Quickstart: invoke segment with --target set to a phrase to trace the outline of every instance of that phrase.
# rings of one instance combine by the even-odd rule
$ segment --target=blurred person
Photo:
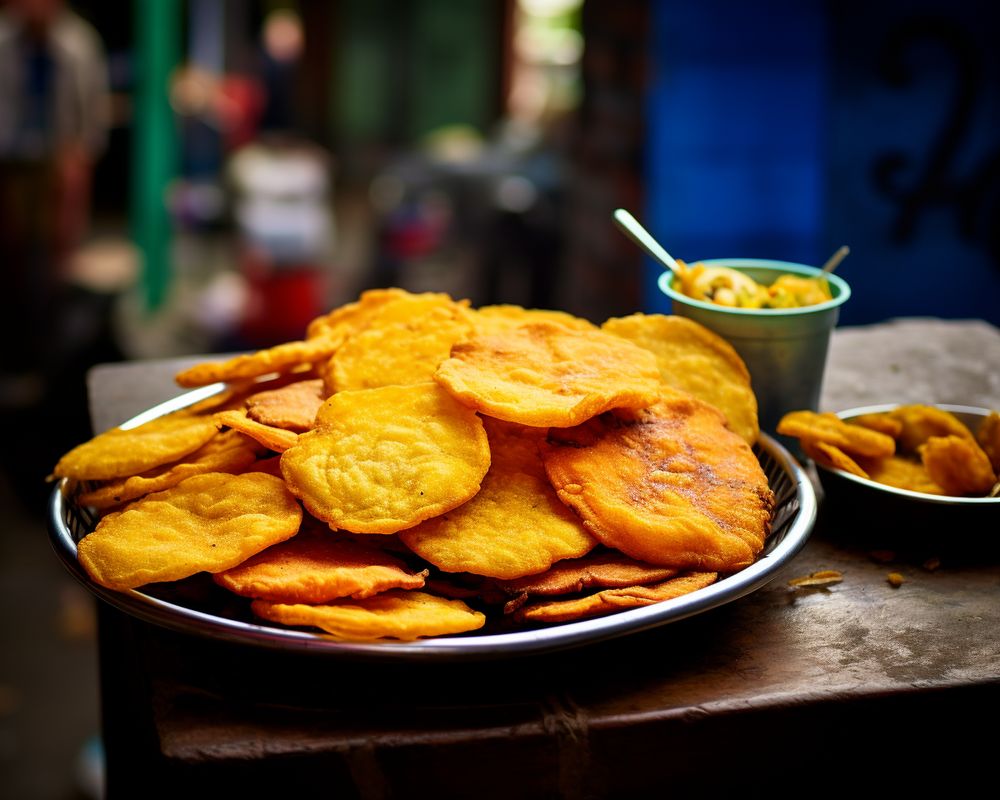
[[[0,255],[6,299],[1,332],[5,343],[0,368],[0,402],[8,405],[30,402],[35,391],[42,391],[39,374],[52,344],[46,332],[54,329],[66,263],[87,231],[93,168],[107,141],[109,84],[103,45],[96,31],[61,0],[7,0],[0,9]]]

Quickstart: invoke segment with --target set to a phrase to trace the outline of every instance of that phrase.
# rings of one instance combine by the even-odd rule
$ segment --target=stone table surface
[[[764,588],[727,605],[660,628],[563,652],[470,664],[362,663],[260,650],[179,634],[138,621],[101,603],[102,689],[109,797],[172,797],[190,786],[224,781],[235,796],[299,795],[320,786],[329,796],[386,798],[403,796],[537,798],[633,797],[643,793],[780,790],[817,794],[863,784],[869,791],[924,791],[941,779],[953,791],[992,779],[993,749],[972,722],[1000,703],[1000,566],[998,514],[970,518],[898,515],[857,498],[836,501],[827,494],[809,542]],[[910,319],[834,331],[821,406],[826,411],[882,402],[941,402],[1000,408],[1000,331],[984,322]],[[97,366],[89,376],[94,427],[104,429],[177,392],[170,379],[189,359]],[[787,580],[822,569],[841,570],[843,581],[826,587],[794,590]],[[897,589],[886,580],[890,570],[905,578]]]

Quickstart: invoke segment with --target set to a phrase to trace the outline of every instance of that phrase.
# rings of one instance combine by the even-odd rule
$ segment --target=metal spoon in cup
[[[682,269],[678,263],[634,217],[631,213],[619,207],[613,213],[613,219],[624,232],[647,253],[676,276],[680,275]],[[822,274],[828,274],[833,272],[850,252],[849,247],[845,245],[840,247],[827,261],[821,269]]]
[[[845,245],[840,247],[828,260],[823,266],[821,271],[824,273],[829,273],[833,272],[843,259],[848,255],[850,251],[849,247]]]
[[[652,257],[676,275],[681,272],[681,268],[676,261],[632,215],[624,209],[618,207],[613,214],[614,220],[628,236]]]

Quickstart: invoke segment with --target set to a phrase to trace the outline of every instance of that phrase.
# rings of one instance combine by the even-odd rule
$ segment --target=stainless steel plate
[[[233,597],[221,606],[206,599],[212,590],[189,581],[116,593],[92,582],[77,561],[77,542],[94,528],[95,516],[71,502],[69,483],[62,481],[53,492],[50,503],[49,528],[51,542],[66,567],[96,596],[134,617],[181,632],[272,649],[317,653],[330,657],[430,661],[481,660],[540,653],[591,644],[684,619],[741,598],[766,584],[804,545],[814,525],[817,512],[816,494],[807,475],[786,449],[764,433],[756,452],[776,497],[775,518],[765,550],[755,564],[712,585],[679,598],[594,619],[509,632],[487,632],[403,642],[345,642],[325,634],[261,624],[250,617],[242,598]],[[215,385],[191,392],[157,406],[125,423],[126,428],[201,400],[222,388]]]

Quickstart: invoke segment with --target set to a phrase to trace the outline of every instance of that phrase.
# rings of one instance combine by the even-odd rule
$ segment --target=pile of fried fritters
[[[64,455],[53,471],[71,500],[101,517],[78,547],[78,560],[95,583],[117,591],[211,573],[215,583],[243,597],[259,620],[313,629],[347,640],[402,639],[560,623],[658,602],[702,588],[755,562],[770,530],[775,498],[751,446],[758,440],[757,407],[746,367],[729,344],[698,324],[681,317],[637,314],[596,324],[563,312],[501,305],[476,307],[441,293],[413,293],[394,288],[372,290],[310,323],[304,339],[222,361],[204,362],[175,376],[181,388],[222,383],[219,393],[135,427],[103,432]]]

